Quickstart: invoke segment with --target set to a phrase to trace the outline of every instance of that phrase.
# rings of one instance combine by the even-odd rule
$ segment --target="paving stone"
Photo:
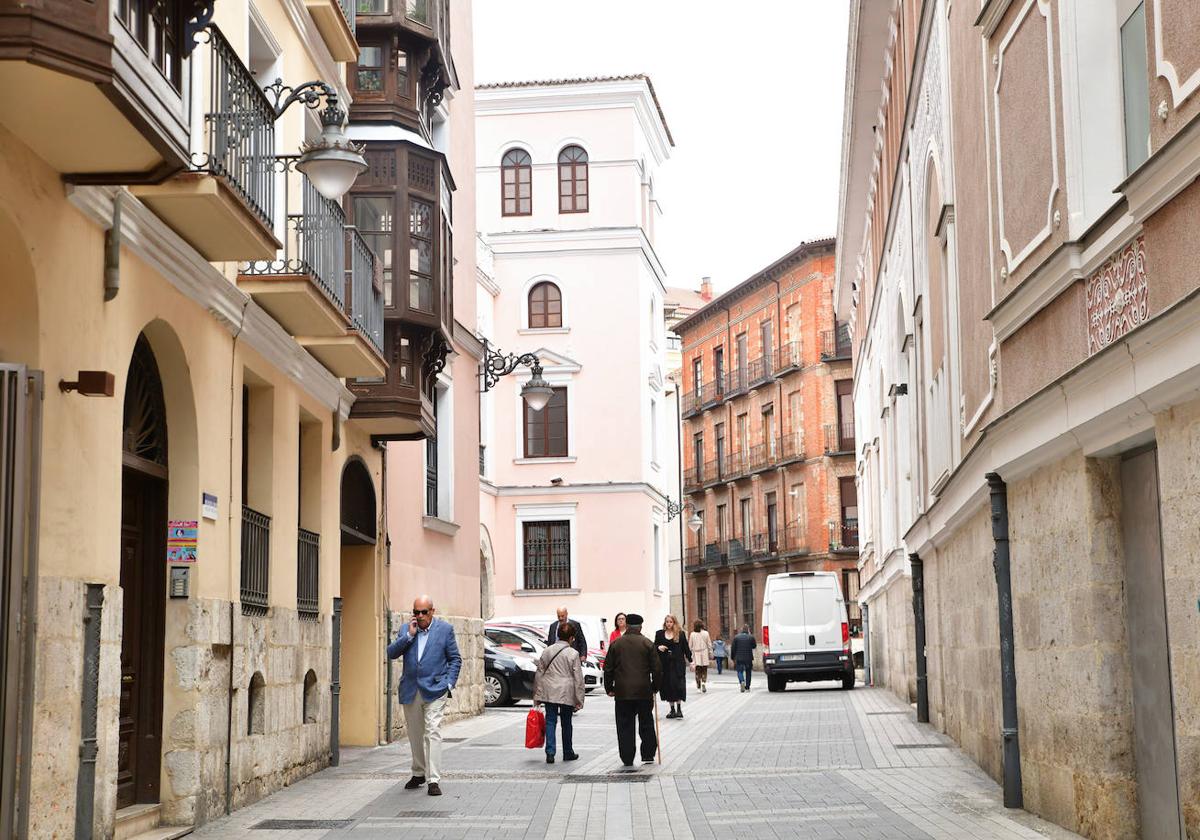
[[[741,694],[734,678],[710,676],[710,691],[687,702],[683,720],[660,719],[662,762],[624,770],[617,757],[611,700],[593,695],[575,722],[575,747],[582,757],[577,763],[546,765],[543,751],[523,749],[525,704],[446,725],[441,799],[402,789],[410,774],[406,740],[382,748],[343,750],[342,762],[197,831],[194,837],[228,840],[273,840],[282,834],[254,828],[270,820],[346,820],[336,828],[297,831],[288,835],[314,840],[394,838],[398,833],[418,831],[424,840],[563,838],[567,840],[652,836],[659,840],[714,840],[732,835],[813,840],[1018,840],[1049,837],[1064,840],[1077,836],[1024,813],[1004,810],[999,787],[946,738],[916,721],[914,711],[887,691],[861,688],[848,692],[818,684],[771,695],[763,688]]]

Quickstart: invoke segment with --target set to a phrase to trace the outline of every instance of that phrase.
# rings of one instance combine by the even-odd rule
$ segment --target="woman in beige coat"
[[[561,720],[564,761],[574,761],[580,757],[573,750],[573,713],[583,707],[585,692],[580,656],[574,648],[575,626],[570,622],[560,622],[558,630],[559,641],[543,651],[537,662],[534,683],[534,704],[545,706],[546,728],[545,743],[546,763],[554,764],[556,748],[556,725]]]
[[[695,620],[693,627],[693,631],[689,636],[689,647],[692,654],[692,663],[695,673],[696,686],[702,693],[706,693],[707,687],[707,672],[711,659],[712,642],[710,636],[704,625],[700,620]]]

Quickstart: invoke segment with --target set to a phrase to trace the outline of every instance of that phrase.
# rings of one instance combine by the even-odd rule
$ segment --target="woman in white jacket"
[[[537,662],[534,684],[534,703],[545,706],[546,727],[545,746],[547,764],[554,764],[556,749],[556,726],[561,720],[564,761],[574,761],[580,757],[573,750],[573,713],[583,707],[585,691],[580,655],[574,648],[575,629],[571,622],[559,623],[558,635],[559,641],[543,651]]]
[[[697,689],[706,694],[707,688],[707,672],[711,659],[712,644],[710,636],[704,625],[700,620],[695,620],[693,627],[693,631],[689,636],[689,647],[692,654],[692,665],[694,669]]]

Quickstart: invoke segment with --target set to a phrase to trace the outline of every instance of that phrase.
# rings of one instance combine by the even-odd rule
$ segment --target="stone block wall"
[[[1173,408],[1156,418],[1164,574],[1170,662],[1172,674],[1177,758],[1182,809],[1188,838],[1200,837],[1200,542],[1197,538],[1197,525],[1200,521],[1200,399]]]
[[[872,681],[874,685],[885,687],[907,702],[915,701],[914,619],[913,615],[911,579],[907,574],[897,574],[877,592],[868,604]]]
[[[484,675],[483,624],[482,619],[456,616],[438,616],[453,626],[457,642],[463,662],[458,682],[447,705],[444,716],[445,723],[480,714],[484,709],[483,679]],[[395,740],[406,736],[405,721],[397,690],[403,669],[401,660],[395,660],[392,664],[392,683],[389,694],[391,706],[391,726],[388,740]],[[408,614],[393,611],[391,615],[392,638],[405,626]]]
[[[1009,485],[1009,503],[1015,647],[1023,782],[1026,809],[1091,838],[1124,838],[1138,835],[1136,778],[1134,774],[1132,688],[1125,615],[1124,564],[1120,518],[1121,496],[1119,461],[1087,459],[1079,452]]]

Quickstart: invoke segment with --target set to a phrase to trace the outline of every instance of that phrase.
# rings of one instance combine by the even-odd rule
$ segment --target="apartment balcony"
[[[834,329],[821,332],[820,336],[821,344],[821,361],[832,361],[849,360],[852,356],[852,341],[848,324],[838,324]]]
[[[189,55],[197,27],[212,7],[198,0],[160,0],[156,3],[134,4],[109,0],[82,3],[77,0],[0,0],[0,86],[5,95],[0,123],[69,181],[117,184],[156,182],[189,166],[190,115],[186,96]]]
[[[726,480],[735,480],[747,474],[749,470],[749,453],[741,451],[729,452],[725,457],[722,474],[722,477]]]
[[[274,124],[276,117],[274,106],[218,28],[210,25],[205,33],[208,40],[208,107],[203,126],[203,152],[194,168],[158,184],[132,187],[132,192],[209,261],[272,260],[281,246],[274,233],[276,168]]]
[[[727,547],[728,565],[737,565],[752,561],[752,556],[750,546],[746,541],[739,539],[733,539],[728,541]]]
[[[726,397],[726,376],[723,374],[711,382],[700,383],[691,391],[684,393],[681,402],[681,412],[684,417],[691,416],[718,404]]]
[[[774,373],[778,376],[801,369],[803,365],[802,345],[800,341],[792,341],[784,344],[774,352]]]
[[[797,523],[793,522],[785,527],[781,532],[778,551],[780,555],[785,557],[806,555],[810,552],[807,535]]]
[[[702,489],[704,481],[705,470],[703,464],[699,464],[684,469],[683,488],[685,493],[693,493]]]
[[[833,552],[840,552],[857,553],[859,545],[858,530],[858,519],[846,517],[842,522],[832,521],[828,522],[829,540],[829,550]]]
[[[824,451],[826,455],[838,455],[853,454],[855,450],[855,435],[853,419],[844,419],[836,424],[828,424],[824,426]]]
[[[755,388],[771,380],[775,374],[775,362],[773,353],[769,352],[758,358],[750,361],[747,367],[747,383],[749,388]]]
[[[801,461],[805,459],[804,438],[803,432],[795,431],[779,436],[778,459],[780,465]]]
[[[684,572],[689,573],[697,573],[724,567],[728,562],[725,543],[709,543],[704,546],[690,546],[686,548],[684,556]]]
[[[324,40],[334,60],[340,62],[352,62],[357,60],[359,53],[356,32],[356,20],[354,0],[305,0],[305,4]]]
[[[356,230],[347,227],[341,205],[320,195],[305,174],[293,171],[298,157],[276,157],[273,168],[283,175],[285,205],[291,212],[287,214],[283,247],[272,259],[245,263],[240,267],[238,285],[316,358],[338,377],[376,377],[384,374],[382,285],[375,267],[375,257]]]

